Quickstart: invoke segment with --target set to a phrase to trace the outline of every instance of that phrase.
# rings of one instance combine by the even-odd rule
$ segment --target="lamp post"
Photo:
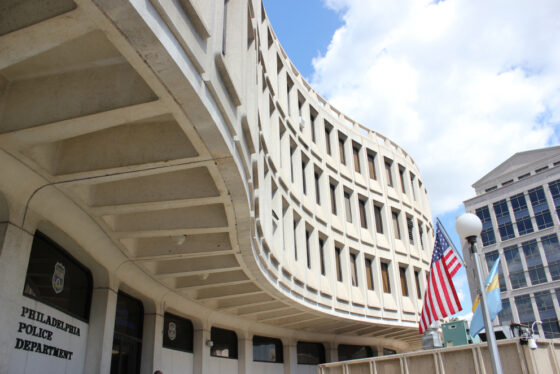
[[[456,230],[462,240],[466,239],[470,246],[471,257],[473,261],[475,269],[475,274],[479,286],[480,294],[480,301],[487,339],[492,366],[494,374],[503,374],[499,354],[488,307],[486,291],[481,272],[480,260],[477,251],[476,244],[477,238],[480,234],[482,230],[482,224],[480,220],[476,215],[470,213],[466,213],[456,218]]]

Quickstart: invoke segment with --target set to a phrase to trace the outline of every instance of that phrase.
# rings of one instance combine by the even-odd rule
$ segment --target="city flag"
[[[487,296],[487,302],[491,321],[493,321],[497,315],[502,309],[499,281],[498,275],[499,257],[498,257],[493,266],[486,280],[485,284]],[[473,305],[473,317],[470,326],[470,335],[473,337],[477,335],[484,327],[482,312],[482,310],[479,304],[479,296],[477,296]]]
[[[434,322],[447,316],[452,315],[462,310],[462,307],[459,300],[453,283],[452,278],[461,267],[461,261],[443,233],[438,221],[436,224],[436,238],[427,286],[424,296],[424,302],[419,327],[420,334],[423,334],[426,329]]]

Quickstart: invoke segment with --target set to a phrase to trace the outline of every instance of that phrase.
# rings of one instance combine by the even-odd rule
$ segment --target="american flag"
[[[424,301],[419,328],[421,335],[433,322],[448,316],[463,310],[459,300],[453,283],[452,278],[461,267],[461,262],[440,228],[439,223],[436,223],[436,237],[429,277],[424,297]]]

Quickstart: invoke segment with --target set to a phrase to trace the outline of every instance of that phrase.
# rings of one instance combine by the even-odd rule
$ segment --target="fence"
[[[402,354],[323,364],[318,367],[318,374],[492,374],[491,363],[486,343],[481,343],[440,349],[410,352]],[[509,374],[560,374],[560,339],[549,340],[545,339],[537,339],[537,348],[533,350],[529,348],[527,344],[518,338],[497,341],[500,354],[503,372]]]

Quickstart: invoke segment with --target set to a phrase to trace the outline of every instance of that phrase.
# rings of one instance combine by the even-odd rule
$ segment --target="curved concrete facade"
[[[109,372],[117,292],[121,290],[142,301],[144,312],[141,371],[149,373],[159,367],[175,373],[171,361],[178,360],[192,372],[313,372],[297,363],[297,341],[311,341],[325,344],[327,360],[336,361],[339,343],[403,351],[419,346],[417,323],[433,245],[431,215],[420,173],[412,158],[391,140],[351,120],[320,97],[298,73],[276,39],[260,1],[254,0],[60,0],[49,2],[26,0],[1,10],[0,55],[0,217],[3,221],[0,269],[1,291],[0,325],[9,327],[0,339],[0,373],[14,366],[10,359],[17,334],[17,324],[33,236],[39,230],[92,272],[93,290],[84,361],[84,372]],[[195,327],[192,356],[178,358],[161,348],[164,312],[190,319]],[[212,326],[236,331],[239,341],[239,359],[226,364],[211,356],[208,342]],[[251,340],[254,335],[280,338],[284,347],[284,363],[268,369],[252,361]]]

